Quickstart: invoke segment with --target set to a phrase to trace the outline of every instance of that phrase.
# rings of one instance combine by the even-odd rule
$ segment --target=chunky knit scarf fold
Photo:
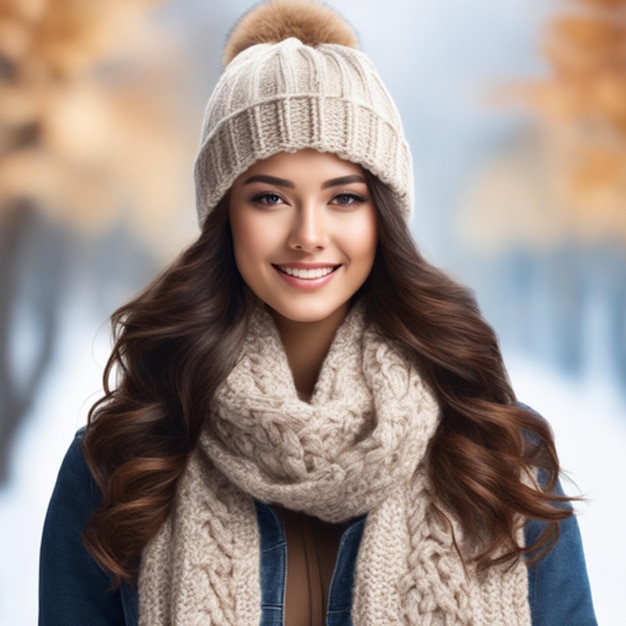
[[[437,403],[413,366],[366,323],[360,306],[355,306],[340,326],[325,361],[309,404],[299,399],[280,339],[272,318],[260,308],[253,316],[239,361],[216,393],[213,410],[181,480],[171,516],[143,552],[139,581],[140,626],[180,625],[256,625],[261,615],[259,536],[253,499],[281,505],[332,522],[344,521],[366,512],[368,516],[356,566],[352,616],[355,626],[403,624],[464,624],[497,626],[531,624],[527,597],[527,570],[523,562],[478,573],[472,564],[463,564],[458,552],[472,551],[454,514],[446,510],[447,521],[438,513],[426,469],[428,445],[440,419]]]

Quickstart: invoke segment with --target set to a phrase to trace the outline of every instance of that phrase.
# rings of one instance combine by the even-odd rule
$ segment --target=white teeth
[[[311,279],[320,278],[329,274],[334,270],[334,267],[330,267],[311,269],[304,269],[280,266],[280,270],[289,275],[292,276],[303,279]]]

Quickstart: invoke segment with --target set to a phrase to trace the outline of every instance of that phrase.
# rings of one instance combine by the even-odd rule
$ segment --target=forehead
[[[349,175],[364,175],[363,168],[357,164],[345,160],[332,153],[324,152],[319,152],[313,149],[306,149],[291,153],[278,153],[266,159],[258,161],[236,180],[235,184],[240,184],[251,176],[258,174],[269,174],[290,180],[322,181],[337,177]]]

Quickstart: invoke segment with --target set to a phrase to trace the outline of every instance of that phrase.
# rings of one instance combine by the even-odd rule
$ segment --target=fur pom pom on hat
[[[350,26],[329,7],[305,0],[275,0],[260,5],[246,14],[239,20],[230,33],[223,55],[223,62],[226,66],[238,53],[253,45],[260,43],[277,43],[294,36],[304,44],[314,47],[324,43],[333,43],[359,49],[357,36]]]
[[[196,203],[200,225],[228,191],[236,179],[256,162],[280,152],[294,152],[307,148],[333,153],[368,170],[391,188],[403,218],[408,221],[412,208],[413,183],[410,151],[405,140],[398,111],[369,58],[358,49],[357,37],[351,27],[331,9],[313,0],[274,0],[259,4],[241,18],[232,30],[224,51],[225,69],[210,98],[205,112],[199,152],[195,165]]]

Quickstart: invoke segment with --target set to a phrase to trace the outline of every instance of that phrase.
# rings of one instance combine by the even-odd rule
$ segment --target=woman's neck
[[[337,329],[347,314],[348,304],[321,321],[310,322],[300,322],[291,320],[281,316],[274,311],[270,311],[274,319],[281,338],[293,377],[296,389],[305,396],[312,393],[324,360],[331,345]]]

